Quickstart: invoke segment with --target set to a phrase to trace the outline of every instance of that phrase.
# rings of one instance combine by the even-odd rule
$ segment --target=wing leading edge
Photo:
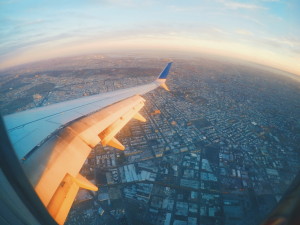
[[[91,96],[51,105],[5,116],[4,119],[10,139],[21,162],[23,168],[36,192],[52,217],[60,224],[64,223],[79,188],[85,188],[94,191],[99,190],[96,186],[79,174],[81,168],[93,147],[101,141],[102,145],[109,145],[124,151],[125,147],[114,137],[127,123],[130,119],[134,118],[144,122],[145,118],[138,112],[144,105],[145,100],[140,96],[161,86],[167,90],[169,90],[165,83],[168,74],[172,63],[168,63],[165,68],[154,82],[139,86],[102,94]]]

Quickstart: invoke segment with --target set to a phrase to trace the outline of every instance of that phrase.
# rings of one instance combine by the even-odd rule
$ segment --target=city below
[[[25,65],[0,72],[1,82],[0,108],[3,115],[77,98],[153,82],[168,61],[174,62],[167,80],[169,91],[159,88],[143,96],[146,100],[145,105],[140,112],[146,119],[145,123],[132,119],[115,137],[127,148],[123,151],[99,144],[92,151],[80,172],[100,188],[97,192],[80,190],[69,214],[66,224],[125,225],[253,225],[260,224],[277,204],[299,171],[300,167],[300,84],[284,72],[253,64],[203,57],[177,58],[162,58],[156,57],[103,55],[99,54],[50,60],[38,63]]]

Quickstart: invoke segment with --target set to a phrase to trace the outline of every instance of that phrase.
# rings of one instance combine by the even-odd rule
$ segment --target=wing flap
[[[133,118],[144,105],[144,101],[145,101],[142,97],[138,96],[133,97],[136,99],[136,104],[135,104],[131,106],[127,106],[127,112],[122,115],[109,126],[98,135],[101,139],[101,143],[105,146],[110,144],[111,142],[114,146],[112,147],[118,146],[118,144],[121,148],[121,151],[125,149],[117,143],[115,140],[112,142],[111,141],[114,136],[126,125],[131,118]],[[126,104],[124,101],[123,106],[124,108]]]

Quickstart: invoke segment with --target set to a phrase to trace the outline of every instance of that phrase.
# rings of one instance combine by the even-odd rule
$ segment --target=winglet
[[[160,74],[156,80],[157,83],[163,88],[168,91],[170,91],[166,84],[165,83],[167,76],[171,67],[173,62],[169,62],[164,69]]]
[[[162,72],[160,74],[157,79],[166,79],[170,69],[173,62],[169,62]]]

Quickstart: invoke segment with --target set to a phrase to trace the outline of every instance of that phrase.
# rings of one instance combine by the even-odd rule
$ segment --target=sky
[[[300,75],[300,0],[194,0],[87,0],[83,1],[71,0],[50,1],[40,0],[0,0],[0,69],[35,61],[52,58],[92,53],[133,51],[137,50],[146,53],[152,51],[169,53],[172,58],[172,51],[198,53],[206,53],[236,58],[273,67]]]

